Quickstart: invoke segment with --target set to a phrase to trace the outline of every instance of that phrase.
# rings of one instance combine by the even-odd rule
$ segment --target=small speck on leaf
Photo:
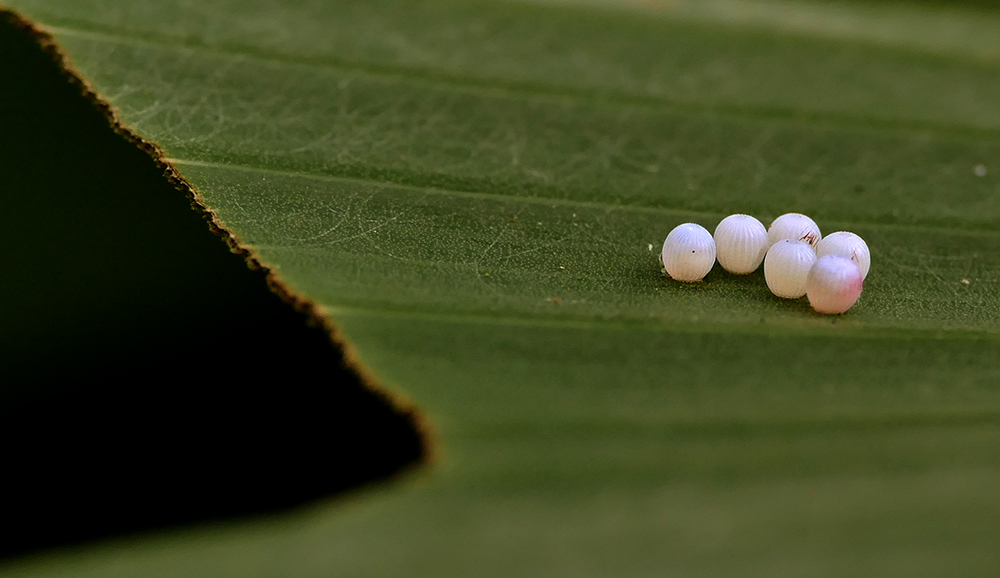
[[[987,173],[987,169],[985,165],[980,165],[974,166],[974,174],[979,177],[984,177]]]
[[[961,281],[962,284],[967,286],[971,284],[970,280],[966,278],[961,279]]]

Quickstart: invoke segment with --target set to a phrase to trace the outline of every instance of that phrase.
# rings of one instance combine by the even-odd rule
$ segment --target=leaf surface
[[[714,575],[881,576],[996,575],[1000,521],[1000,147],[1000,16],[971,3],[958,5],[716,1],[694,4],[364,1],[16,0],[12,5],[50,29],[75,66],[138,134],[158,144],[224,223],[295,291],[319,304],[381,383],[413,400],[433,424],[439,459],[418,479],[271,521],[167,535],[127,545],[92,549],[17,567],[18,575],[103,576]],[[657,255],[668,230],[686,220],[712,228],[726,213],[747,212],[768,220],[790,210],[813,215],[824,231],[855,230],[872,247],[873,263],[862,300],[844,317],[815,316],[804,301],[786,302],[770,296],[761,273],[739,278],[716,269],[699,285],[678,285],[661,276]]]

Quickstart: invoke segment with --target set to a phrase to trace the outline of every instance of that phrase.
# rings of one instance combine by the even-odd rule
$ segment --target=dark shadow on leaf
[[[299,505],[398,473],[422,460],[424,447],[411,416],[360,382],[325,332],[268,290],[262,273],[249,270],[242,258],[232,253],[165,178],[150,157],[116,133],[29,34],[7,18],[0,19],[0,243],[5,260],[0,282],[0,432],[4,491],[0,500],[0,556],[9,557],[41,549],[152,529],[269,512]]]

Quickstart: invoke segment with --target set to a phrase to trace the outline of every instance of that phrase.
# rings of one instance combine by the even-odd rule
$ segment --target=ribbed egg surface
[[[861,272],[862,278],[866,278],[870,268],[871,259],[869,249],[865,241],[859,236],[850,232],[839,231],[823,238],[817,246],[817,256],[822,257],[828,255],[840,255],[854,260]]]
[[[724,218],[716,228],[714,236],[718,259],[723,268],[730,272],[737,274],[749,274],[759,267],[768,248],[768,233],[760,221],[749,215],[737,214]]]
[[[809,217],[800,213],[785,213],[774,220],[768,230],[769,245],[773,245],[781,240],[788,239],[805,242],[813,248],[819,243],[822,237],[818,225]]]
[[[687,282],[693,282],[700,281],[711,270],[716,258],[716,245],[711,234],[702,226],[692,223],[685,223],[674,228],[668,235],[664,243],[661,255],[662,263],[668,274],[675,280]]]
[[[765,256],[764,265],[765,280],[772,293],[779,297],[789,299],[797,299],[806,294],[806,283],[809,272],[817,258],[814,250],[807,242],[783,238],[770,247]]]

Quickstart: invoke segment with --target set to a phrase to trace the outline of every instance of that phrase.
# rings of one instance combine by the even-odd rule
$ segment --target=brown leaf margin
[[[169,160],[165,152],[157,144],[142,137],[123,122],[116,107],[103,97],[72,63],[70,58],[47,29],[12,9],[0,5],[0,16],[36,40],[39,46],[57,65],[68,82],[80,90],[81,94],[103,115],[114,132],[149,155],[171,185],[188,198],[192,209],[204,219],[211,231],[225,242],[230,251],[242,257],[249,268],[262,275],[269,290],[275,294],[285,303],[306,317],[309,325],[319,327],[328,335],[331,347],[340,353],[342,368],[356,375],[361,383],[409,423],[420,441],[420,453],[416,460],[387,477],[368,482],[338,495],[343,496],[371,486],[399,480],[421,470],[428,470],[441,460],[441,446],[437,430],[426,416],[408,396],[383,385],[369,368],[361,362],[353,347],[331,320],[322,314],[322,306],[296,291],[262,260],[254,250],[241,242],[236,234],[225,226],[214,210],[207,205],[201,195]]]

